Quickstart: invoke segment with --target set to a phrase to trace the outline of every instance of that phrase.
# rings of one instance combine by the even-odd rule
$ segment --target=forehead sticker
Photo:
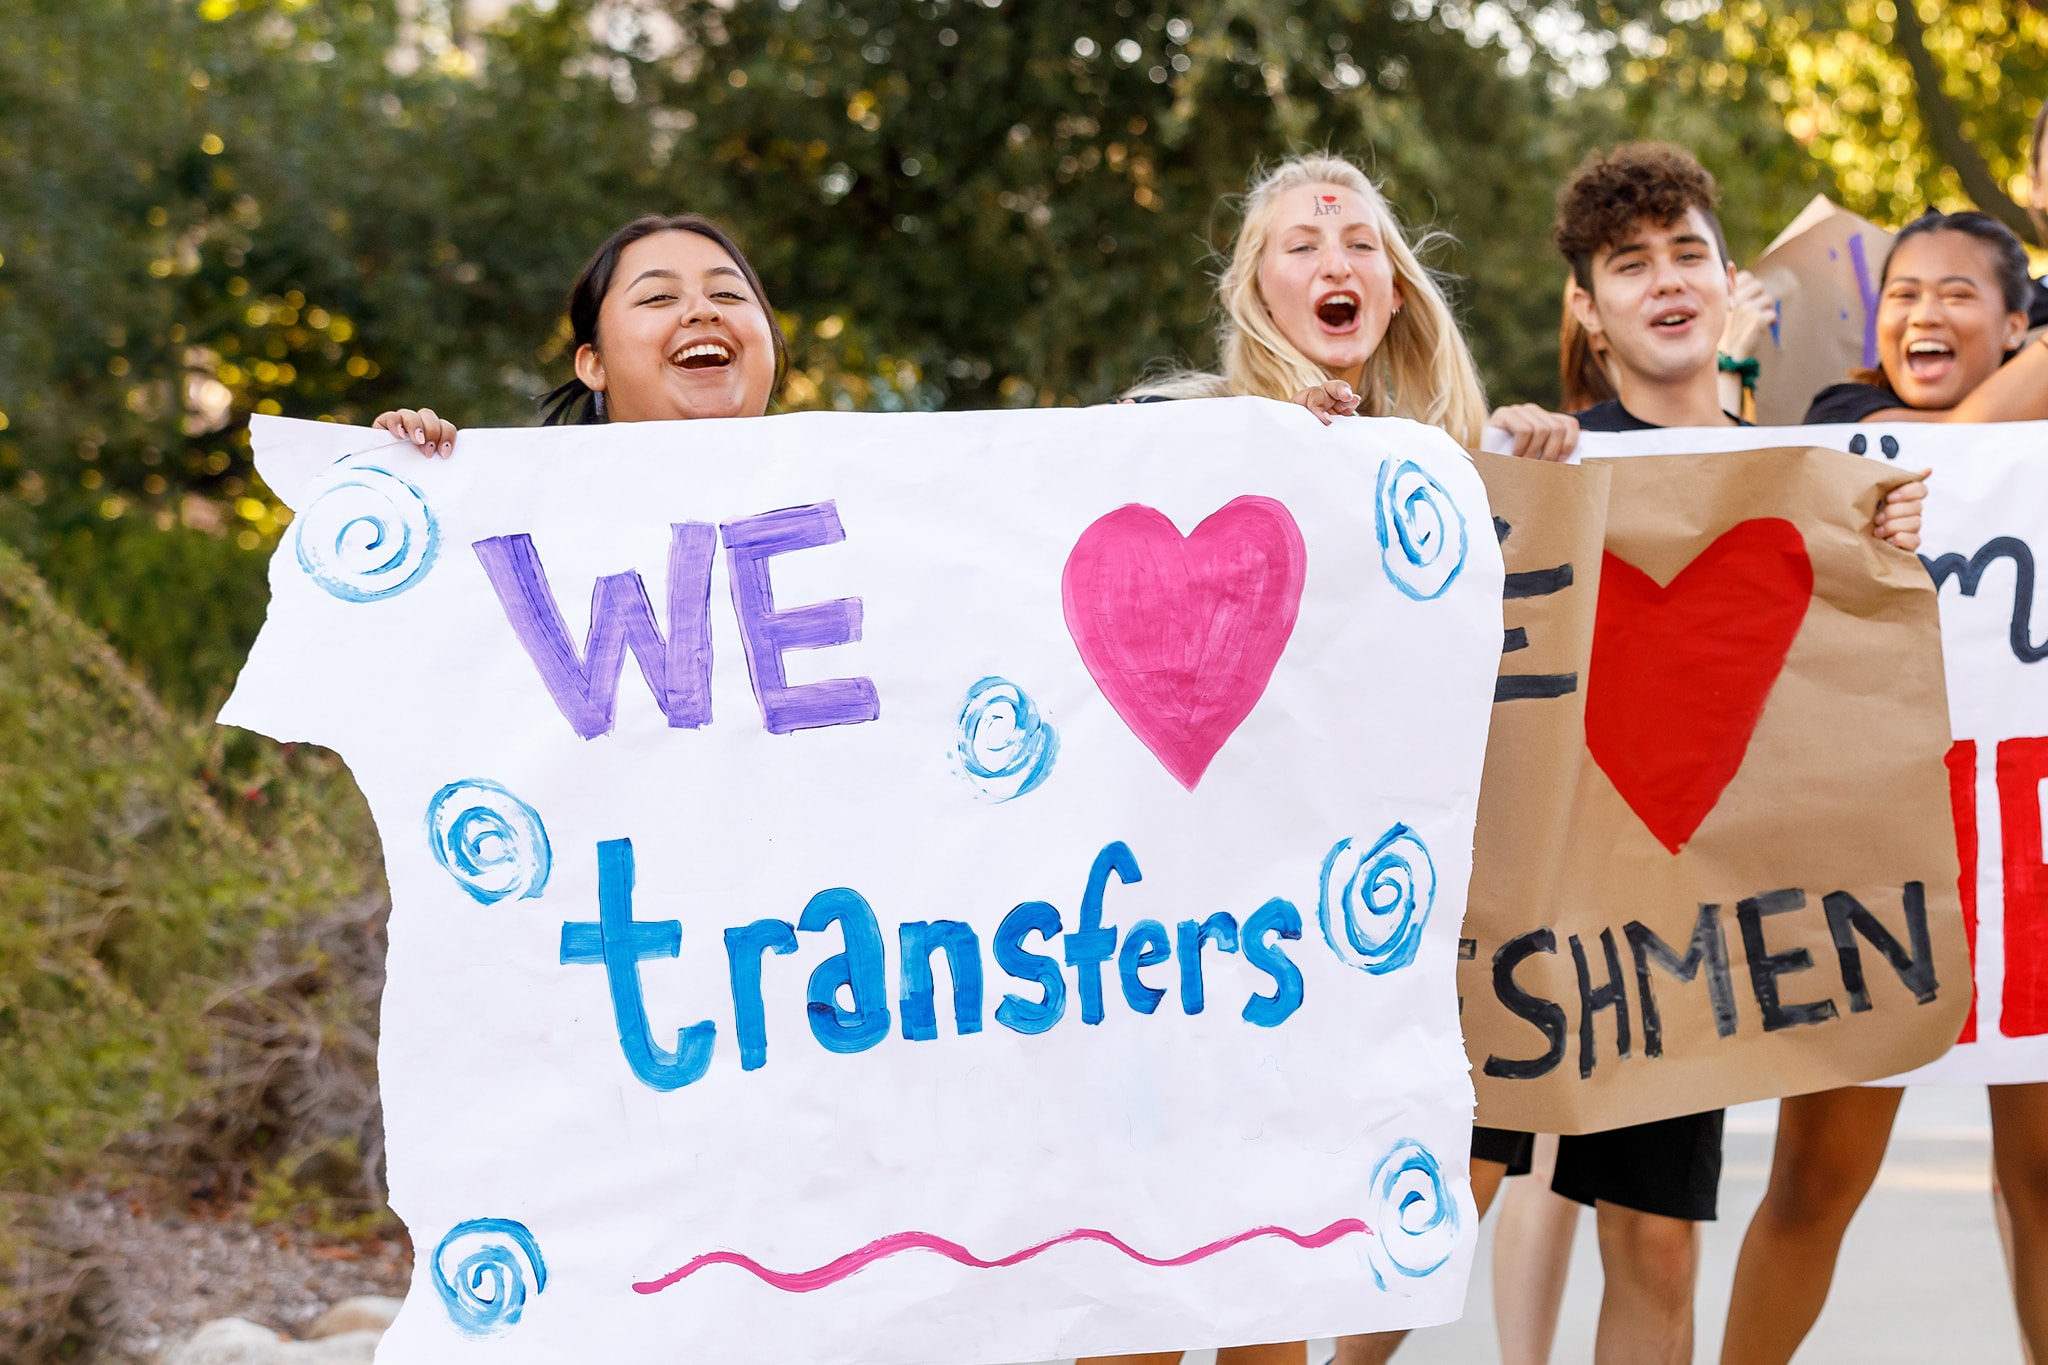
[[[1341,214],[1341,206],[1337,196],[1328,194],[1320,194],[1314,207],[1313,216],[1320,216]]]

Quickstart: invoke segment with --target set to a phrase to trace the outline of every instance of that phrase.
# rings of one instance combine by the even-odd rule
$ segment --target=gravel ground
[[[297,1336],[334,1302],[361,1294],[404,1295],[409,1282],[412,1252],[403,1239],[344,1244],[227,1217],[194,1217],[153,1209],[140,1198],[83,1190],[59,1199],[51,1219],[52,1229],[67,1245],[79,1248],[98,1271],[86,1293],[88,1311],[101,1330],[97,1360],[112,1365],[153,1365],[162,1350],[216,1318],[241,1317]]]

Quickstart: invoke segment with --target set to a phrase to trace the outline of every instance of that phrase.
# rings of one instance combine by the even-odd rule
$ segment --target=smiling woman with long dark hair
[[[788,369],[788,348],[758,276],[734,240],[711,220],[692,214],[642,216],[614,231],[585,264],[571,289],[568,306],[575,375],[540,399],[544,425],[763,416]],[[452,453],[457,428],[430,409],[399,409],[379,415],[374,425],[416,445],[427,455]]]
[[[1904,227],[1894,242],[1882,272],[1877,315],[1878,368],[1820,391],[1804,417],[1807,424],[1859,422],[1992,422],[2048,419],[2048,345],[2027,343],[2028,309],[2034,294],[2024,247],[2010,229],[1982,212],[1928,213]]]

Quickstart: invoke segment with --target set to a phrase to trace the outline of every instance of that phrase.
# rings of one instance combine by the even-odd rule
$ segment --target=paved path
[[[1906,1095],[1878,1183],[1850,1229],[1827,1308],[1794,1365],[1883,1365],[1948,1361],[1988,1365],[2017,1365],[2021,1358],[1990,1199],[1988,1110],[1982,1087],[1922,1087]],[[1706,1228],[1698,1307],[1698,1362],[1717,1361],[1735,1258],[1750,1215],[1762,1196],[1771,1157],[1777,1105],[1767,1102],[1730,1111],[1720,1221]],[[1489,1220],[1463,1321],[1417,1335],[1397,1358],[1403,1365],[1475,1365],[1496,1360],[1491,1309]],[[1565,1365],[1591,1360],[1601,1278],[1590,1215],[1581,1219],[1554,1362]]]
[[[1794,1365],[1920,1365],[1924,1362],[2020,1365],[2010,1296],[1990,1203],[1988,1110],[1982,1087],[1924,1087],[1907,1093],[1878,1184],[1851,1226],[1828,1305]],[[1777,1112],[1775,1101],[1730,1111],[1720,1221],[1707,1226],[1698,1304],[1698,1362],[1717,1361],[1730,1284],[1743,1230],[1765,1187]],[[1416,1334],[1396,1358],[1399,1365],[1489,1365],[1497,1360],[1491,1308],[1491,1219],[1484,1230],[1466,1316],[1460,1322]],[[1554,1365],[1580,1365],[1591,1360],[1601,1278],[1590,1215],[1581,1218]],[[1213,1352],[1188,1354],[1183,1365],[1213,1365]],[[1326,1360],[1327,1344],[1319,1343],[1309,1360]]]

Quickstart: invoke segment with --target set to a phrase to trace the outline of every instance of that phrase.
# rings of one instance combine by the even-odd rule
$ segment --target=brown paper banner
[[[1768,248],[1752,268],[1758,280],[1779,302],[1779,322],[1759,353],[1761,363],[1755,395],[1758,425],[1787,426],[1800,424],[1814,395],[1829,385],[1846,381],[1852,368],[1875,368],[1875,313],[1879,279],[1893,239],[1891,233],[1818,195]]]
[[[1969,1003],[1970,981],[1944,758],[1950,742],[1934,588],[1919,562],[1867,533],[1883,489],[1903,476],[1836,451],[1785,449],[1596,461],[1578,469],[1479,456],[1508,570],[1505,651],[1483,786],[1460,984],[1481,1123],[1529,1131],[1584,1132],[1880,1078],[1926,1063],[1953,1043]]]

